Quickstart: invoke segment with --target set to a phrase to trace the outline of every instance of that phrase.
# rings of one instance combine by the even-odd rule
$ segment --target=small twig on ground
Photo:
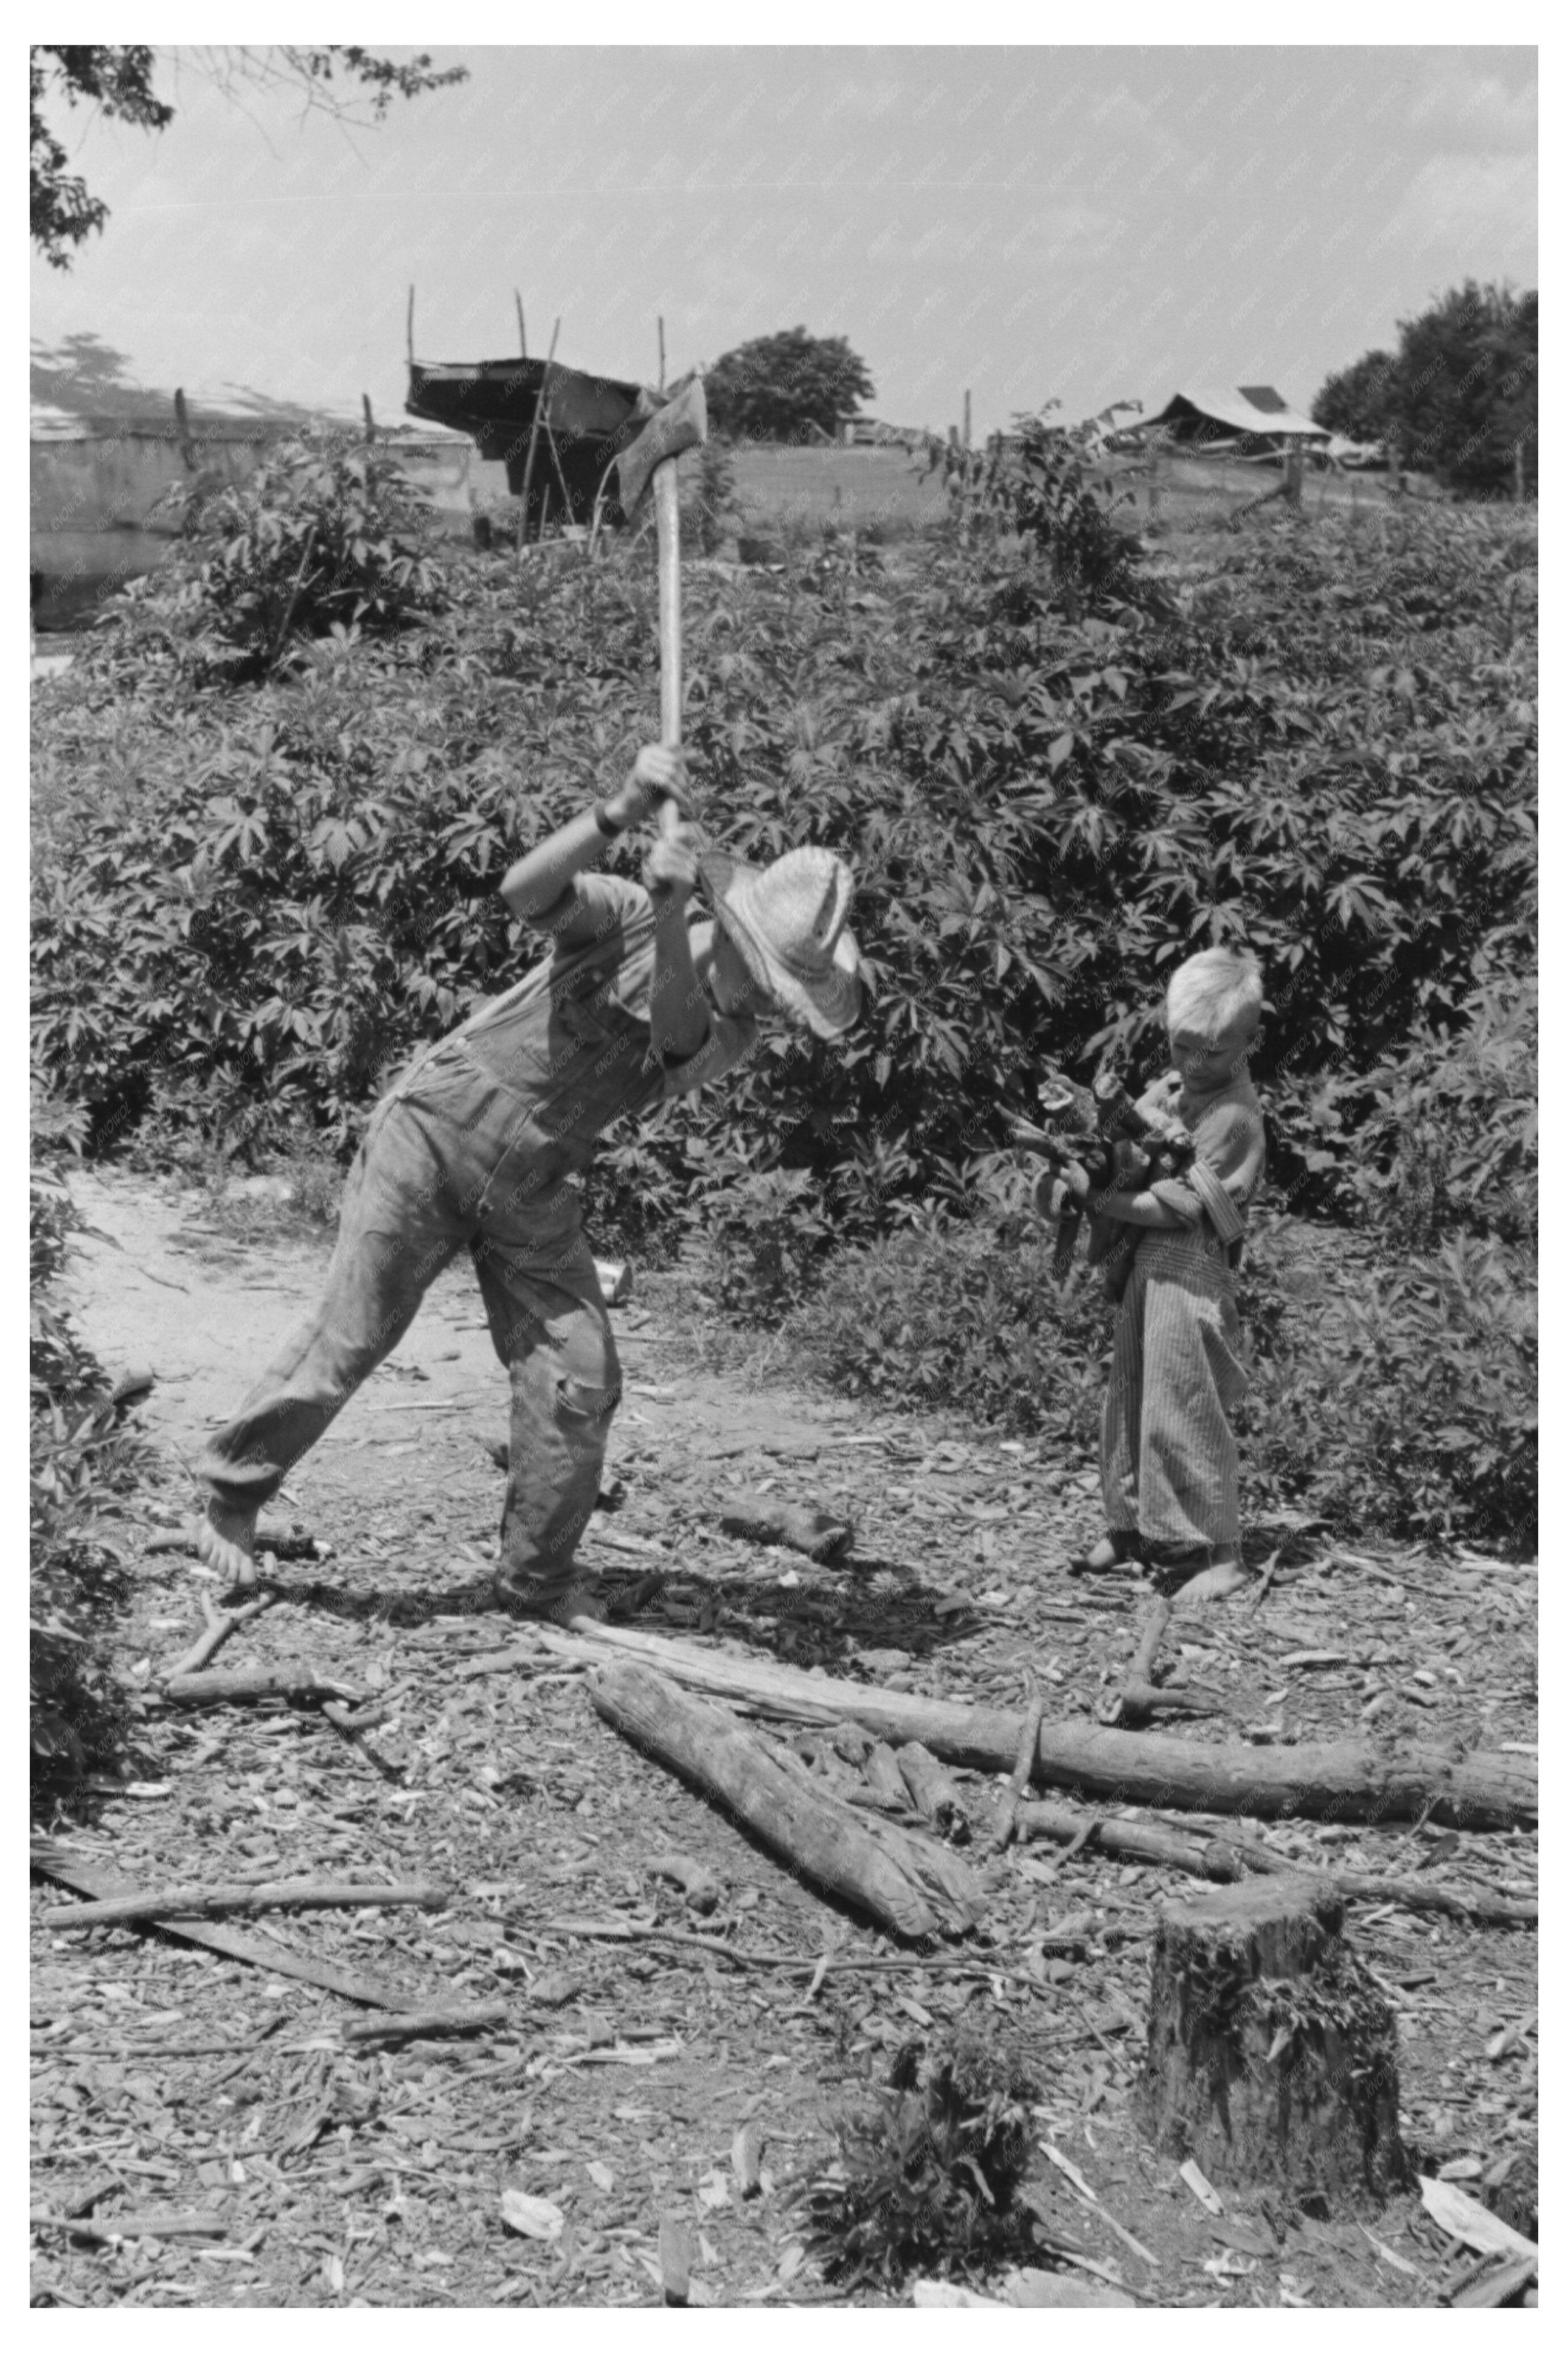
[[[554,1920],[544,1924],[539,1934],[575,1939],[669,1944],[697,1949],[743,1967],[808,1973],[813,1981],[808,1992],[813,1995],[830,1972],[886,1973],[923,1972],[987,1983],[994,1979],[1020,1984],[1039,1994],[1052,1991],[1032,1974],[978,1960],[961,1961],[940,1957],[897,1955],[888,1957],[784,1953],[730,1947],[719,1939],[687,1931],[622,1926],[608,1922]],[[1055,1937],[1047,1935],[1030,1943],[1049,1957],[1083,1958],[1091,1941],[1088,1934]],[[1137,1942],[1148,1930],[1109,1924],[1101,1933],[1123,1942]]]
[[[34,2210],[29,2214],[29,2229],[59,2231],[105,2245],[115,2240],[153,2237],[160,2239],[185,2236],[226,2238],[230,2231],[227,2219],[210,2213],[147,2212],[116,2216],[100,2224],[82,2218]]]
[[[344,2042],[357,2045],[386,2040],[463,2035],[507,2026],[510,2017],[505,2005],[500,2002],[391,2015],[348,2022],[342,2029]]]
[[[994,1855],[1000,1855],[1012,1841],[1016,1829],[1020,1798],[1029,1783],[1037,1754],[1040,1730],[1046,1706],[1044,1688],[1037,1685],[1033,1692],[1025,1716],[1007,1788],[1004,1794],[989,1841],[989,1852]]]
[[[1258,1585],[1251,1598],[1252,1607],[1256,1609],[1260,1607],[1269,1589],[1281,1556],[1282,1547],[1276,1547],[1263,1566]]]
[[[170,1915],[197,1918],[284,1908],[312,1909],[414,1905],[428,1910],[444,1910],[451,1901],[450,1890],[427,1882],[379,1886],[342,1883],[301,1881],[275,1883],[253,1886],[229,1885],[209,1890],[185,1885],[148,1892],[137,1892],[68,1906],[55,1906],[39,1915],[40,1926],[69,1928],[111,1925]]]
[[[195,1673],[205,1667],[221,1646],[242,1625],[271,1607],[277,1597],[268,1590],[229,1612],[216,1610],[205,1590],[200,1596],[206,1622],[204,1633],[158,1678],[164,1687],[174,1679]]]

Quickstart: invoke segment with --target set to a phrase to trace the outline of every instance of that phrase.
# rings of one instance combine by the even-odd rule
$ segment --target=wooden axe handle
[[[661,721],[660,742],[666,748],[679,748],[681,737],[682,692],[679,487],[676,459],[664,459],[654,470],[652,484],[657,517]],[[668,797],[660,802],[659,828],[668,837],[680,821],[677,803]]]

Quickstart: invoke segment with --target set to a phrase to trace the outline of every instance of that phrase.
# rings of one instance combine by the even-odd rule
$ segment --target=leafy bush
[[[731,450],[723,439],[714,435],[704,443],[699,452],[695,483],[682,502],[683,533],[703,555],[714,556],[735,531],[740,519],[734,461]]]
[[[1464,1008],[1466,1025],[1450,1043],[1422,1041],[1387,1057],[1362,1078],[1327,1085],[1321,1101],[1328,1109],[1346,1092],[1363,1105],[1370,1090],[1373,1108],[1363,1113],[1355,1143],[1354,1190],[1371,1219],[1414,1249],[1430,1249],[1455,1231],[1491,1235],[1514,1247],[1533,1245],[1538,1208],[1538,994],[1535,980],[1498,979],[1482,984]]]
[[[1118,507],[1131,507],[1131,493],[1118,490],[1093,464],[1100,427],[1112,421],[1115,411],[1072,427],[1051,422],[1047,412],[1016,419],[1013,448],[998,442],[982,485],[987,504],[1020,535],[1032,540],[1048,561],[1057,594],[1070,616],[1136,603],[1157,610],[1164,603],[1150,577],[1141,570],[1145,552],[1139,539],[1115,521]]]
[[[1042,1435],[1070,1455],[1094,1452],[1110,1331],[1099,1278],[1078,1260],[1060,1285],[1051,1275],[1054,1240],[1040,1228],[1026,1232],[986,1217],[952,1224],[939,1223],[835,1254],[830,1275],[790,1316],[789,1335],[807,1359],[845,1392],[909,1408],[957,1409],[1007,1430]]]
[[[1252,1324],[1255,1388],[1242,1413],[1244,1496],[1313,1512],[1347,1542],[1367,1535],[1492,1543],[1521,1557],[1533,1555],[1538,1542],[1538,1321],[1533,1259],[1496,1239],[1452,1234],[1432,1253],[1394,1256],[1391,1235],[1371,1240],[1279,1221],[1253,1250],[1243,1314]]]
[[[1047,563],[1026,549],[933,550],[921,572],[891,575],[864,546],[826,551],[779,578],[689,581],[688,730],[720,839],[761,859],[808,839],[842,849],[856,864],[869,1011],[847,1040],[762,1057],[731,1094],[674,1108],[651,1140],[673,1187],[687,1183],[686,1139],[737,1132],[760,1165],[811,1169],[841,1231],[888,1230],[930,1198],[968,1199],[1047,1058],[1085,1077],[1108,1049],[1142,1062],[1157,1046],[1159,991],[1171,961],[1211,939],[1248,940],[1262,959],[1272,1003],[1258,1072],[1272,1095],[1277,1166],[1302,1208],[1354,1213],[1354,1126],[1377,1106],[1372,1071],[1391,1055],[1457,1034],[1476,983],[1516,978],[1532,961],[1534,731],[1530,607],[1534,544],[1508,519],[1478,512],[1396,518],[1384,546],[1340,523],[1258,536],[1172,616],[1124,603],[1069,622]],[[41,1050],[59,1082],[96,1105],[95,1143],[122,1132],[156,1096],[211,1114],[287,1101],[346,1143],[386,1062],[445,1027],[515,969],[515,948],[493,887],[507,860],[612,779],[656,712],[651,553],[519,579],[505,561],[475,560],[455,583],[454,609],[408,643],[316,646],[293,685],[271,681],[231,714],[132,688],[111,660],[68,672],[41,695],[40,802],[50,807],[35,946]]]
[[[78,1219],[58,1161],[79,1133],[79,1124],[46,1095],[34,1099],[33,1163],[29,1170],[30,1424],[29,1715],[34,1807],[44,1810],[74,1789],[85,1771],[112,1760],[125,1737],[125,1703],[108,1666],[105,1646],[109,1618],[122,1595],[121,1556],[103,1533],[103,1522],[138,1465],[139,1450],[119,1431],[104,1374],[50,1294]]]
[[[272,449],[249,482],[205,496],[188,518],[188,535],[164,565],[132,585],[104,616],[121,667],[174,665],[194,675],[237,682],[258,678],[278,665],[295,640],[399,630],[443,608],[447,586],[427,543],[431,504],[384,447],[309,431]]]
[[[1275,1213],[1262,1218],[1247,1249],[1240,1299],[1255,1382],[1241,1415],[1244,1515],[1279,1505],[1321,1516],[1347,1543],[1371,1535],[1491,1542],[1525,1556],[1536,1547],[1538,1478],[1534,1272],[1532,1257],[1497,1240],[1451,1233],[1434,1253],[1395,1257],[1391,1234],[1311,1227]],[[1110,1312],[1080,1257],[1060,1285],[1050,1276],[1050,1241],[994,1219],[977,1218],[950,1229],[921,1230],[835,1254],[830,1279],[793,1312],[787,1330],[804,1358],[843,1390],[917,1409],[937,1406],[1046,1440],[1063,1461],[1094,1458],[1110,1345]]]
[[[838,2164],[805,2195],[808,2232],[829,2280],[895,2288],[910,2271],[942,2276],[990,2267],[1029,2252],[1034,2211],[1019,2199],[1029,2155],[1029,2104],[1038,2094],[1011,2054],[963,2031],[932,2049],[911,2043],[900,2052],[874,2106],[838,2124]]]

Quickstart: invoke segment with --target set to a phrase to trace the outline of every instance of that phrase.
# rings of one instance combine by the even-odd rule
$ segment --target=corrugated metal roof
[[[1250,386],[1174,393],[1163,410],[1134,429],[1145,430],[1173,421],[1189,409],[1239,432],[1301,435],[1316,439],[1328,439],[1327,430],[1289,406],[1270,386]],[[1279,406],[1265,407],[1255,396],[1268,394]]]

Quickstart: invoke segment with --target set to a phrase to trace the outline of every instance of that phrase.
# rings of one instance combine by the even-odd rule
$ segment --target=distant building
[[[1263,385],[1174,394],[1161,411],[1122,429],[1129,438],[1141,438],[1158,431],[1171,445],[1199,450],[1256,456],[1284,450],[1291,442],[1326,446],[1332,438],[1328,430],[1291,407],[1272,385]]]

